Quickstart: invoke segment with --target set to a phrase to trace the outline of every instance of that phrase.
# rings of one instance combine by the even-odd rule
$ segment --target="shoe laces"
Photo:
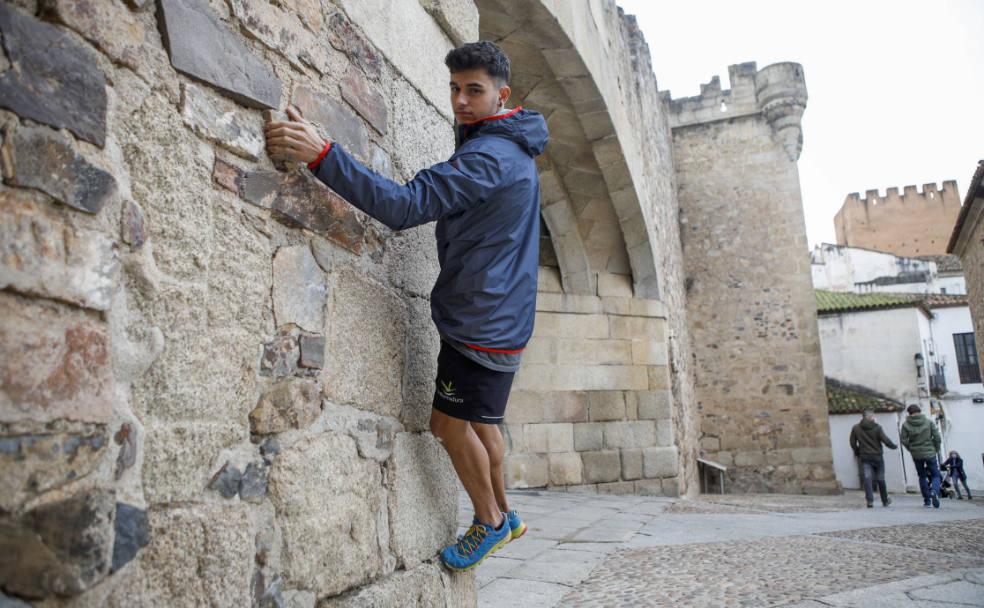
[[[473,524],[469,529],[466,534],[460,537],[456,548],[458,553],[463,556],[469,555],[477,549],[481,545],[488,533],[488,528],[483,524]]]

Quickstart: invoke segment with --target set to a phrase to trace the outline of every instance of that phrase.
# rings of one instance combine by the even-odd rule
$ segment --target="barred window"
[[[959,376],[961,384],[980,383],[981,379],[980,366],[975,341],[975,336],[973,332],[970,333],[953,334],[956,353]]]

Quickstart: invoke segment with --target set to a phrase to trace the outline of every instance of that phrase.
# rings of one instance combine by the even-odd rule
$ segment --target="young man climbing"
[[[474,507],[475,519],[466,534],[440,552],[442,561],[449,569],[464,570],[474,567],[495,550],[526,532],[526,527],[508,505],[502,469],[504,441],[497,425],[502,422],[511,385],[523,350],[532,332],[535,306],[539,242],[539,186],[535,157],[543,151],[549,135],[542,115],[519,107],[508,111],[510,65],[507,56],[492,42],[469,43],[448,53],[445,62],[450,71],[450,99],[456,122],[456,149],[449,160],[423,170],[404,186],[377,175],[352,158],[341,146],[323,137],[292,108],[288,109],[289,122],[271,122],[266,126],[267,150],[306,163],[315,176],[355,206],[396,231],[435,221],[440,272],[431,294],[432,318],[442,339],[430,427],[445,448]]]

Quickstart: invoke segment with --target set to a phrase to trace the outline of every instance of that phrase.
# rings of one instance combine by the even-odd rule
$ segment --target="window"
[[[969,333],[953,334],[960,381],[961,384],[980,383],[981,378],[978,355],[974,339],[974,333]]]

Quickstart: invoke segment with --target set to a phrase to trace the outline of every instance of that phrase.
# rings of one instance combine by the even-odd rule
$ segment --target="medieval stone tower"
[[[934,183],[923,185],[921,193],[915,185],[905,186],[901,195],[896,187],[888,188],[885,196],[879,196],[878,190],[867,190],[863,200],[857,192],[849,194],[834,219],[837,244],[888,252],[900,256],[945,255],[949,238],[961,207],[961,201],[956,182],[948,179],[940,187]]]
[[[696,361],[697,392],[702,448],[709,457],[728,465],[733,489],[740,491],[823,492],[837,490],[831,463],[826,399],[797,165],[803,139],[799,122],[808,100],[802,66],[794,63],[774,64],[758,70],[753,62],[729,67],[731,90],[722,90],[718,76],[702,87],[698,97],[669,100],[687,287],[687,313]]]

